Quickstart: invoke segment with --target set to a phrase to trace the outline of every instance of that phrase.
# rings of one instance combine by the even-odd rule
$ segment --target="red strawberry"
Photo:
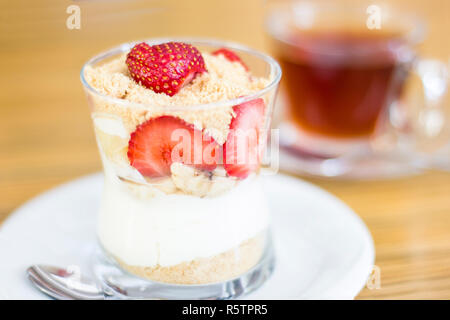
[[[245,69],[247,71],[249,70],[245,63],[244,63],[236,53],[230,50],[225,48],[222,48],[212,52],[212,55],[222,55],[228,60],[232,62],[239,62]]]
[[[135,45],[127,55],[126,63],[131,76],[135,81],[157,93],[164,93],[170,96],[175,95],[182,87],[190,82],[196,75],[206,71],[204,60],[198,49],[189,44],[176,42],[172,42],[151,46],[144,42]]]
[[[150,177],[157,177],[170,175],[170,167],[173,162],[181,162],[188,165],[192,165],[198,169],[211,171],[215,169],[217,165],[217,157],[216,152],[219,146],[214,140],[181,119],[170,116],[163,116],[151,119],[138,126],[135,131],[131,134],[128,147],[128,158],[131,165],[139,171],[142,175]]]
[[[224,167],[228,175],[240,178],[246,178],[252,172],[256,171],[259,167],[261,158],[260,141],[260,132],[264,123],[264,117],[265,105],[263,99],[256,99],[233,107],[233,110],[236,115],[233,119],[230,125],[230,131],[223,149]]]

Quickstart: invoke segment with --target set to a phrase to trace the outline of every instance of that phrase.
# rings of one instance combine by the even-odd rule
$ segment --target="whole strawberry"
[[[196,75],[206,71],[205,63],[201,54],[198,49],[187,43],[175,42],[165,43],[151,46],[144,42],[142,42],[133,47],[127,56],[126,63],[131,76],[135,81],[157,93],[164,93],[170,96],[175,95],[184,86],[194,79]]]

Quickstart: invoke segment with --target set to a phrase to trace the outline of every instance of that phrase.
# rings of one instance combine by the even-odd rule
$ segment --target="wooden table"
[[[0,4],[0,182],[0,223],[13,210],[26,200],[60,183],[101,169],[87,107],[78,74],[83,62],[92,55],[116,44],[130,40],[169,35],[190,35],[222,38],[242,42],[259,49],[267,49],[264,35],[261,31],[263,0],[134,1],[94,2],[42,1],[8,1]],[[336,195],[358,212],[371,231],[375,241],[377,254],[376,263],[381,272],[381,289],[365,289],[359,295],[360,299],[427,298],[450,299],[450,173],[430,172],[419,176],[389,181],[369,182],[354,182],[310,180]],[[402,1],[409,9],[418,11],[431,20],[430,36],[422,51],[446,59],[450,51],[448,39],[450,2],[446,0]],[[66,7],[78,3],[81,7],[81,30],[66,29]]]

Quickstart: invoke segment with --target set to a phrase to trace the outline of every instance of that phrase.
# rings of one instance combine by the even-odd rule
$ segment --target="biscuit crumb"
[[[192,124],[199,130],[204,130],[214,138],[218,144],[223,144],[227,137],[231,120],[233,116],[232,106],[195,109],[189,108],[193,106],[229,100],[254,93],[269,85],[269,79],[254,77],[238,62],[231,62],[221,55],[215,56],[208,53],[202,53],[208,72],[199,75],[190,83],[184,87],[175,95],[171,97],[163,93],[156,93],[134,81],[130,76],[125,62],[126,54],[97,67],[86,66],[85,77],[87,82],[100,93],[115,98],[130,102],[129,106],[119,105],[101,96],[88,93],[90,102],[94,112],[99,113],[113,114],[121,117],[126,128],[131,132],[141,123],[153,117],[164,115],[171,115],[176,116]]]
[[[204,284],[225,281],[243,274],[257,264],[263,254],[265,237],[261,234],[242,242],[238,247],[209,258],[199,258],[188,262],[184,262],[174,266],[164,267],[160,266],[150,267],[128,265],[119,259],[116,259],[121,267],[131,273],[150,280],[167,283],[178,284]]]

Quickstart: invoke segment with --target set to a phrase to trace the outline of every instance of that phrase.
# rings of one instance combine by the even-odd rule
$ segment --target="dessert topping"
[[[193,80],[197,74],[200,74],[206,71],[205,63],[201,54],[198,49],[189,44],[177,42],[171,42],[151,46],[144,42],[142,42],[133,47],[127,56],[126,63],[131,76],[135,81],[157,93],[164,93],[170,96],[175,95],[184,86]]]
[[[225,48],[221,48],[211,53],[214,55],[223,55],[228,61],[233,62],[239,62],[244,68],[247,72],[249,70],[247,66],[246,65],[236,53],[230,50]]]

